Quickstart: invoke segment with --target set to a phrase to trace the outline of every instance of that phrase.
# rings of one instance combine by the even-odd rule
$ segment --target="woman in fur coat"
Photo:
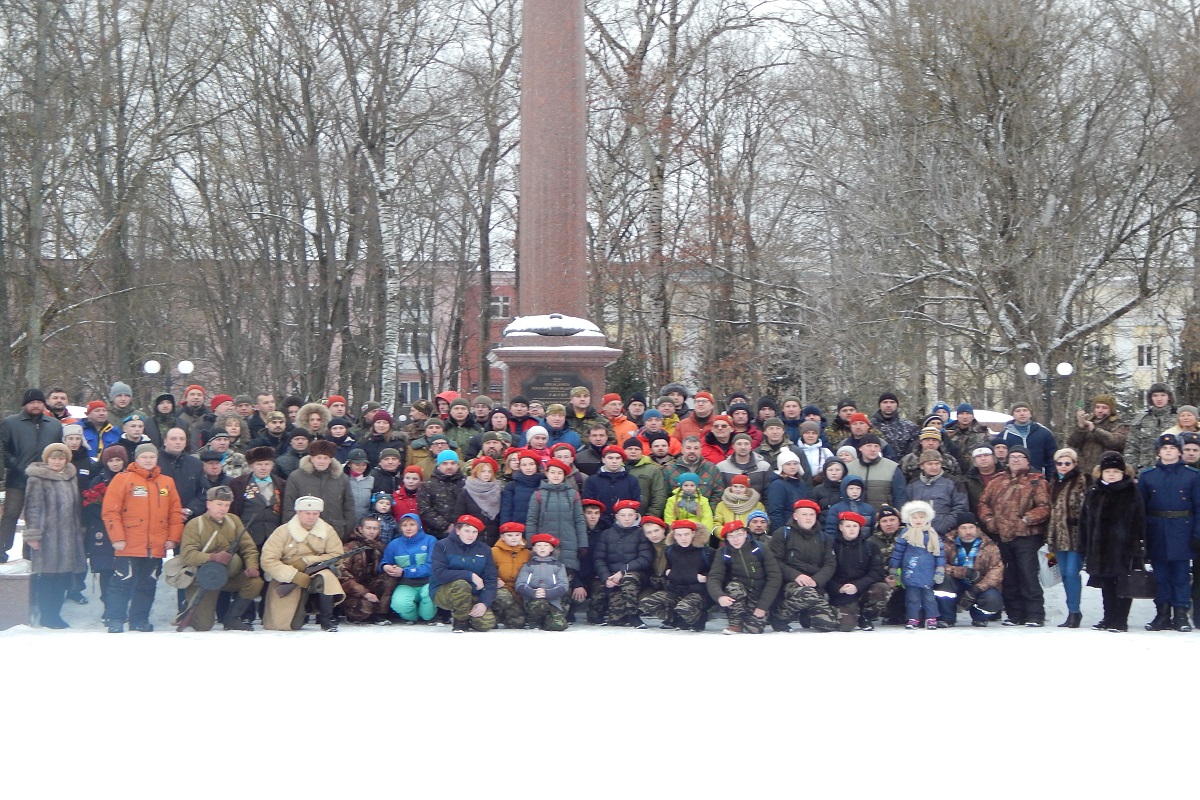
[[[24,540],[32,552],[33,571],[36,575],[37,602],[40,610],[42,627],[60,629],[70,627],[61,617],[61,609],[72,575],[86,570],[81,517],[81,502],[75,467],[70,463],[71,453],[66,444],[54,443],[44,448],[41,461],[30,464],[25,470],[28,477],[24,511],[26,522]]]
[[[1089,576],[1088,585],[1102,589],[1104,618],[1092,628],[1114,632],[1125,632],[1132,600],[1117,596],[1117,580],[1135,564],[1143,564],[1145,557],[1145,515],[1143,503],[1134,481],[1134,474],[1121,453],[1108,451],[1103,454],[1093,473],[1095,480],[1085,497],[1080,514],[1078,533],[1085,568]]]

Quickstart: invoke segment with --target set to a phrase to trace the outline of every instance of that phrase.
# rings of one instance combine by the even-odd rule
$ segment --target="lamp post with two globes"
[[[164,370],[164,365],[157,360],[151,359],[144,362],[143,367],[144,372],[148,375],[156,375],[162,372],[164,381],[164,392],[170,395],[172,382],[171,369],[168,365]],[[177,363],[175,370],[181,377],[185,378],[193,372],[195,368],[193,362],[186,360],[182,360]],[[165,356],[167,354],[151,354]]]
[[[1055,368],[1055,375],[1043,372],[1043,368],[1038,362],[1029,362],[1024,365],[1024,371],[1027,376],[1043,383],[1044,399],[1044,418],[1043,422],[1048,428],[1053,428],[1052,407],[1052,387],[1054,382],[1067,379],[1074,373],[1074,366],[1068,362],[1059,362]]]

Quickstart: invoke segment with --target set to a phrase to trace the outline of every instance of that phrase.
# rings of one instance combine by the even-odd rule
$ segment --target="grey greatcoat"
[[[77,483],[76,467],[68,463],[61,472],[54,472],[43,462],[35,462],[24,468],[27,479],[24,512],[26,523],[24,538],[26,542],[40,542],[40,548],[32,551],[33,572],[39,574],[83,573],[87,570],[83,533],[81,499]]]

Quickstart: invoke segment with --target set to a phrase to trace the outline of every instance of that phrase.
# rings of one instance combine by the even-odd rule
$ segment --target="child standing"
[[[525,527],[523,523],[509,522],[501,525],[499,530],[500,540],[492,548],[492,553],[496,566],[498,577],[496,596],[491,607],[499,622],[508,628],[524,628],[526,623],[525,610],[515,587],[522,568],[530,559],[530,551],[526,548],[524,537]]]
[[[533,554],[521,568],[516,584],[516,591],[524,602],[527,626],[549,631],[563,631],[568,627],[565,606],[569,585],[566,567],[554,556],[554,552],[561,544],[557,538],[547,533],[537,533],[531,539]]]
[[[940,538],[931,525],[935,513],[931,505],[924,501],[910,501],[901,508],[901,520],[907,526],[898,537],[889,564],[905,587],[906,629],[913,630],[920,627],[920,620],[923,612],[927,630],[936,630],[939,611],[933,587],[944,581],[945,563]]]

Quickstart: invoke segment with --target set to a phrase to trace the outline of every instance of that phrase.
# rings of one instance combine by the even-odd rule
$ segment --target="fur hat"
[[[1053,455],[1054,462],[1063,457],[1067,457],[1076,463],[1080,460],[1077,452],[1075,449],[1068,447],[1064,447],[1057,450]]]
[[[229,452],[225,457],[222,469],[224,474],[230,478],[235,478],[240,477],[249,472],[249,468],[247,460],[243,454],[236,452]]]
[[[221,485],[210,488],[206,494],[206,499],[210,501],[221,501],[232,502],[234,498],[233,493],[228,486]]]
[[[1101,404],[1107,405],[1112,412],[1116,412],[1116,400],[1115,395],[1104,393],[1095,396],[1092,400],[1092,405]]]
[[[309,445],[308,454],[311,456],[325,455],[331,457],[336,456],[337,448],[336,444],[327,440],[316,440]]]
[[[246,454],[246,459],[249,464],[264,461],[273,461],[276,457],[276,453],[275,449],[269,446],[260,446],[249,449]]]
[[[930,524],[936,515],[932,505],[925,501],[920,500],[908,501],[901,507],[900,514],[902,522],[907,525],[911,523],[911,517],[914,512],[923,512],[926,517],[926,524]]]
[[[1126,463],[1122,453],[1110,450],[1104,452],[1100,458],[1099,465],[1099,470],[1112,469],[1116,469],[1124,472],[1126,468]]]
[[[50,456],[56,454],[61,454],[69,463],[71,460],[71,451],[66,445],[60,442],[55,442],[46,446],[42,451],[41,458],[43,462],[47,461]]]

